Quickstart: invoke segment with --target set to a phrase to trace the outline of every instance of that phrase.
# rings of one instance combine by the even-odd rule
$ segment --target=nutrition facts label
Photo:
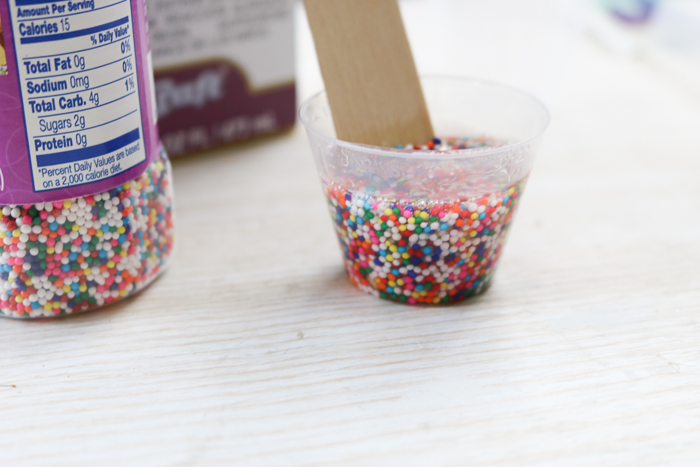
[[[9,2],[29,153],[35,191],[45,191],[81,185],[112,177],[146,160],[139,94],[130,0],[87,0],[65,1],[30,0],[6,0]]]

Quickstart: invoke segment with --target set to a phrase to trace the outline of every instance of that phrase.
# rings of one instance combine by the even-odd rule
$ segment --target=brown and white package
[[[155,71],[155,82],[160,136],[171,157],[200,151],[285,130],[295,123],[295,110],[293,0],[147,0],[151,44]]]

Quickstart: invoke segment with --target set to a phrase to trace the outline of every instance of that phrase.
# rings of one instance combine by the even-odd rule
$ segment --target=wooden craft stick
[[[397,0],[305,0],[305,5],[314,40],[338,139],[350,142],[391,147],[408,144],[422,144],[434,137],[430,120],[412,55],[401,17]]]

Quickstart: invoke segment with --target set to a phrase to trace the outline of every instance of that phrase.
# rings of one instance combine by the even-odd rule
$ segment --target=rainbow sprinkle
[[[401,198],[369,195],[360,189],[350,189],[328,181],[323,181],[330,211],[344,256],[345,267],[350,280],[361,290],[385,299],[412,304],[446,304],[472,296],[485,290],[490,284],[516,208],[527,177],[503,189],[464,199],[440,200],[420,198]],[[437,139],[427,149],[445,149],[446,144]],[[452,138],[447,148],[455,146]]]
[[[0,240],[4,248],[0,260],[0,316],[19,318],[35,318],[59,316],[84,311],[112,303],[142,290],[164,269],[173,247],[172,188],[170,166],[166,154],[162,151],[138,178],[112,190],[95,195],[50,203],[40,203],[31,205],[3,206],[0,221]]]

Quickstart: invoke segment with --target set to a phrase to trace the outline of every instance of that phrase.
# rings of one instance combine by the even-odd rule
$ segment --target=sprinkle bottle
[[[145,5],[144,0],[108,3],[99,0],[77,3],[10,0],[0,3],[0,30],[6,63],[0,64],[0,94],[3,104],[0,117],[0,316],[15,318],[49,318],[82,312],[119,301],[144,289],[166,268],[173,246],[173,198],[171,166],[158,138]]]

